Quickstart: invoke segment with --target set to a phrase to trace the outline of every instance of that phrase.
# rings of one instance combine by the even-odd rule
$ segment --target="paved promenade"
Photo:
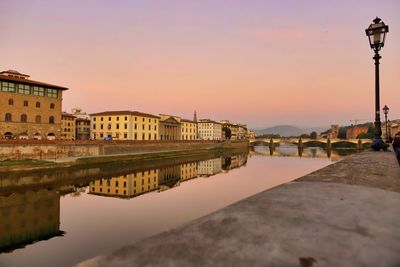
[[[79,267],[126,266],[266,266],[283,267],[298,266],[302,267],[341,266],[400,266],[400,168],[393,152],[366,152],[355,155],[289,183],[279,186],[238,202],[218,211],[170,231],[162,233],[139,242],[122,248],[108,255],[98,257],[80,264]]]

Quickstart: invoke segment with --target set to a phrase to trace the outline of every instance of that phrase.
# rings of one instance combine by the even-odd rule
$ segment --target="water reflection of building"
[[[89,193],[94,194],[108,196],[120,197],[124,198],[124,197],[128,198],[158,189],[158,181],[159,169],[151,169],[153,170],[139,171],[132,174],[123,175],[114,177],[104,178],[90,182],[89,189]]]
[[[37,241],[51,238],[62,234],[59,228],[60,224],[60,204],[59,195],[55,190],[51,191],[43,189],[36,191],[28,191],[24,193],[12,194],[8,196],[0,196],[0,251],[9,251]]]
[[[189,163],[185,163],[180,165],[181,171],[181,181],[184,181],[197,177],[197,162],[193,162]]]
[[[221,172],[222,170],[222,160],[221,157],[204,161],[179,164],[177,165],[143,171],[138,171],[132,174],[128,174],[109,178],[104,178],[90,182],[89,187],[89,193],[97,195],[106,196],[125,198],[130,198],[152,191],[164,191],[180,185],[180,183],[201,176],[211,176]],[[229,169],[237,168],[243,165],[247,162],[247,154],[240,154],[229,157]]]
[[[218,158],[202,161],[201,160],[198,164],[197,172],[199,176],[209,176],[214,175],[221,172],[222,170],[222,161],[220,157]]]

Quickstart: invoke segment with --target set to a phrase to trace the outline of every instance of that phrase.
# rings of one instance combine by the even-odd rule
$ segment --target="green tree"
[[[313,139],[317,139],[317,133],[314,131],[310,133],[310,138]]]
[[[230,140],[231,138],[231,132],[230,128],[226,127],[223,127],[222,130],[225,134],[226,139]]]

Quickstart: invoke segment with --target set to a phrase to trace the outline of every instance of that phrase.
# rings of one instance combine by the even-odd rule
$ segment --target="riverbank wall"
[[[231,205],[225,208],[176,228],[124,247],[110,254],[101,256],[81,263],[79,267],[123,266],[273,266],[277,267],[370,266],[400,266],[400,168],[393,152],[371,152],[352,155],[345,159],[290,182],[265,191]]]
[[[243,148],[248,146],[248,141],[227,141],[223,142],[198,140],[194,141],[185,141],[181,140],[177,141],[60,141],[62,140],[54,141],[22,140],[6,140],[0,142],[0,161],[11,160],[45,160],[56,161],[88,157],[103,157],[117,155],[122,155],[155,152],[183,151],[188,150],[236,148]]]

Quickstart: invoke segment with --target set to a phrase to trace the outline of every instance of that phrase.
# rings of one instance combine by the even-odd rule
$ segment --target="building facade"
[[[158,140],[159,132],[159,123],[160,117],[157,116],[136,111],[105,111],[107,112],[102,112],[90,114],[91,120],[91,138],[99,140],[105,139],[120,140]]]
[[[76,140],[76,117],[71,114],[63,112],[62,115],[62,127],[60,140]]]
[[[181,140],[181,130],[182,132],[181,123],[181,118],[177,116],[168,115],[164,114],[160,114],[159,137],[160,140]]]
[[[353,139],[358,138],[358,135],[362,133],[366,133],[368,132],[368,128],[366,127],[351,127],[353,128],[348,128],[346,131],[346,138],[349,139]]]
[[[0,138],[13,139],[47,139],[52,140],[61,138],[61,128],[62,92],[68,88],[46,83],[30,80],[28,75],[10,70],[1,72],[0,73]]]
[[[209,119],[201,119],[198,123],[198,135],[199,139],[204,140],[221,140],[222,138],[222,126],[220,123],[213,121]]]
[[[76,121],[76,140],[89,140],[90,138],[90,119],[77,118]]]
[[[185,119],[181,119],[181,140],[197,140],[197,123],[194,121],[189,120]]]

